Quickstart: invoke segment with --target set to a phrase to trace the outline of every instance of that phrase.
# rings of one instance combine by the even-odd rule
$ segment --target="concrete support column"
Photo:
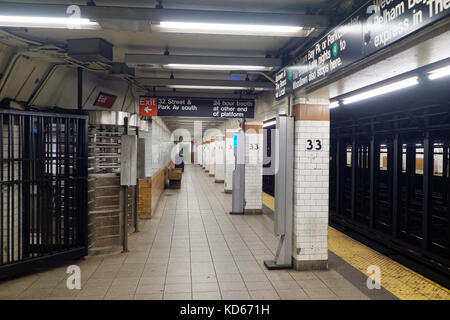
[[[204,145],[205,149],[204,150],[204,167],[206,172],[209,172],[210,166],[210,158],[209,153],[210,141],[206,141]]]
[[[246,145],[245,166],[245,213],[262,213],[262,183],[263,139],[263,128],[261,123],[245,123],[245,141]]]
[[[203,144],[201,141],[199,144],[198,142],[197,151],[197,162],[201,167],[203,164],[202,165],[203,161]]]
[[[225,193],[232,193],[232,187],[233,183],[232,181],[233,177],[233,173],[235,166],[235,161],[233,141],[233,137],[237,130],[233,129],[226,129],[226,135],[225,146],[226,150],[225,153],[225,167],[224,190]]]
[[[215,182],[220,183],[224,182],[225,168],[225,136],[218,136],[216,137],[215,148]]]
[[[209,165],[210,163],[209,172],[209,176],[212,176],[212,178],[215,174],[215,168],[216,160],[215,162],[216,144],[216,138],[214,137],[212,138],[211,138],[209,146]]]
[[[329,154],[330,132],[330,113],[328,104],[296,104],[295,109],[295,118],[294,189],[294,266],[296,270],[313,270],[328,269],[328,247],[329,187]]]

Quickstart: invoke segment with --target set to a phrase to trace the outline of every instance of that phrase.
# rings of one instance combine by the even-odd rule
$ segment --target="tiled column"
[[[209,152],[210,142],[208,141],[206,141],[204,147],[205,145],[204,155],[205,155],[204,159],[205,159],[204,167],[206,172],[209,172],[210,166],[210,161]]]
[[[210,163],[209,172],[209,176],[214,176],[215,174],[215,147],[216,141],[215,137],[213,137],[209,145],[209,165]]]
[[[261,124],[245,124],[245,131],[246,152],[245,161],[245,213],[262,213],[262,180],[263,136],[263,128]]]
[[[215,148],[215,182],[219,183],[224,182],[225,168],[225,156],[224,152],[225,146],[225,137],[223,136],[218,136],[216,137]]]
[[[294,159],[295,163],[294,192],[294,265],[297,270],[326,269],[328,265],[328,234],[329,160],[330,126],[329,105],[313,104],[296,104],[295,109],[295,147]]]
[[[197,153],[197,163],[201,166],[202,166],[203,152],[203,144],[201,143],[198,144]]]
[[[225,165],[224,192],[227,193],[231,193],[232,191],[233,177],[233,173],[235,166],[235,161],[233,143],[233,136],[236,131],[236,130],[231,129],[227,129],[226,131],[226,135],[225,148],[226,148],[225,155]]]

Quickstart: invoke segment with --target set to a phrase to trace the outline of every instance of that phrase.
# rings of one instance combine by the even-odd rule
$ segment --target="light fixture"
[[[414,77],[409,78],[396,82],[374,89],[370,90],[351,96],[342,100],[343,104],[348,104],[363,100],[395,91],[415,85],[419,84],[418,77],[414,75]]]
[[[229,71],[236,70],[259,71],[268,71],[272,70],[272,67],[262,66],[239,65],[218,65],[198,64],[166,64],[162,67],[170,69],[193,70],[222,70]]]
[[[433,80],[441,78],[450,75],[450,66],[446,66],[446,67],[439,68],[435,70],[428,72],[428,78],[431,80]]]
[[[0,15],[0,27],[23,27],[34,28],[32,27],[41,28],[69,28],[78,29],[97,29],[100,27],[99,24],[88,19],[78,18],[70,18],[42,17],[20,16],[6,16]]]
[[[159,25],[159,29],[166,31],[192,33],[212,33],[235,34],[248,34],[248,33],[260,35],[270,35],[281,34],[290,35],[298,33],[304,29],[299,26],[266,25],[238,24],[216,23],[179,22],[169,21],[161,21]]]
[[[340,106],[340,105],[339,101],[332,101],[334,102],[330,102],[329,108],[332,109]]]
[[[257,91],[261,91],[268,90],[267,88],[255,88],[243,87],[235,86],[237,87],[229,86],[216,86],[196,85],[170,85],[166,86],[169,88],[182,89],[186,89],[213,90],[248,90],[253,89]]]
[[[276,124],[276,120],[271,120],[273,121],[269,121],[265,123],[263,123],[263,128],[269,127],[272,126]]]

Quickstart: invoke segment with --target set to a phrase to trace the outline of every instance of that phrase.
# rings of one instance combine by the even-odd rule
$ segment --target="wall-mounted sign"
[[[284,68],[276,76],[276,99],[280,99],[289,94],[308,85],[316,82],[340,70],[365,58],[407,36],[449,15],[450,9],[450,1],[400,0],[370,0],[341,24],[332,30],[311,47],[302,58],[300,64]]]
[[[140,97],[139,101],[139,105],[140,115],[143,116],[157,116],[158,114],[158,108],[157,110],[158,104],[158,100],[157,98],[149,97]]]
[[[117,96],[101,92],[100,92],[97,98],[94,103],[94,106],[111,109],[113,106],[117,98]]]
[[[239,143],[239,138],[238,140],[239,135],[238,134],[234,134],[233,137],[233,145],[234,147],[238,147]]]
[[[149,107],[148,104],[153,103],[157,104],[157,116],[197,117],[218,118],[254,118],[254,111],[255,103],[254,99],[242,99],[200,98],[176,97],[160,97],[156,98],[150,97],[140,97],[140,108],[144,107]]]

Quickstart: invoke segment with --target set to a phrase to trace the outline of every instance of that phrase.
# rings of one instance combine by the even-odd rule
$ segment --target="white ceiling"
[[[232,56],[239,57],[265,57],[268,53],[273,57],[277,56],[284,47],[313,39],[266,36],[245,36],[174,33],[123,31],[128,29],[131,22],[123,21],[115,21],[116,25],[123,30],[77,30],[55,29],[7,29],[15,34],[25,38],[51,44],[66,46],[66,39],[89,38],[101,37],[114,45],[114,62],[124,62],[124,54],[129,53],[152,54],[163,54],[167,47],[172,55]],[[202,10],[273,13],[302,14],[311,14],[315,13],[323,15],[338,14],[347,14],[348,7],[364,0],[232,0],[164,0],[162,4],[167,9]],[[184,79],[230,79],[230,72],[197,72],[173,71],[175,78]],[[152,0],[131,0],[127,1],[111,0],[102,1],[95,0],[97,7],[102,6],[140,7],[155,8],[157,1]],[[21,0],[12,2],[23,3],[44,4],[85,5],[89,1],[67,0]],[[144,70],[136,70],[137,77],[167,78],[171,73],[164,70]],[[186,125],[186,120],[192,126],[194,121],[173,118],[167,120],[172,129],[178,124]],[[267,81],[260,76],[250,75],[251,80]],[[141,30],[147,30],[147,25],[143,22],[138,25]],[[218,125],[212,119],[208,125]],[[216,91],[218,96],[225,91]],[[177,90],[178,95],[183,90]]]

